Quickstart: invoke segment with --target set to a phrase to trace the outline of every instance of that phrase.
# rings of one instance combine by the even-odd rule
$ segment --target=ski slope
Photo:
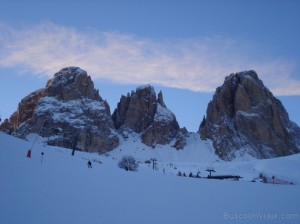
[[[177,152],[160,146],[156,149],[148,148],[140,143],[138,138],[125,141],[121,147],[105,155],[92,154],[81,152],[77,152],[71,157],[71,150],[43,145],[42,141],[37,141],[32,151],[32,158],[26,158],[27,149],[32,145],[33,135],[26,141],[0,133],[0,223],[15,224],[58,224],[75,223],[135,224],[172,223],[176,224],[221,223],[300,223],[300,203],[299,199],[300,191],[300,156],[296,155],[277,159],[225,162],[219,161],[206,146],[205,151],[196,152],[191,149]],[[187,172],[201,171],[201,176],[207,176],[206,166],[214,166],[217,174],[237,174],[244,177],[241,181],[213,180],[202,178],[177,177],[178,169]],[[141,163],[137,172],[127,172],[118,168],[117,163],[123,154],[133,154]],[[258,182],[251,182],[260,172],[293,182],[293,185],[285,184],[265,184]],[[142,161],[153,157],[157,158],[158,170],[154,170]],[[93,169],[87,168],[87,162],[90,158],[93,162]],[[197,141],[196,137],[192,135],[190,141]],[[44,152],[43,160],[40,152]],[[201,144],[211,144],[203,142]]]

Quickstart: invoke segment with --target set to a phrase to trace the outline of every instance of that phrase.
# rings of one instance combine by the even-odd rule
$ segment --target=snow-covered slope
[[[32,224],[39,223],[47,224],[74,223],[131,223],[190,223],[269,223],[299,223],[300,217],[300,202],[298,198],[300,194],[300,156],[296,155],[268,160],[261,160],[225,162],[218,162],[212,151],[206,150],[202,151],[189,149],[171,153],[169,147],[153,149],[141,144],[139,138],[131,138],[115,150],[105,155],[77,152],[71,157],[71,150],[43,145],[39,138],[32,150],[32,158],[26,158],[27,149],[31,146],[35,136],[31,136],[29,141],[22,140],[0,133],[0,223]],[[206,175],[206,166],[213,166],[218,173],[235,174],[245,177],[239,181],[231,181],[211,180],[200,178],[177,177],[178,170],[188,171],[199,170],[202,176]],[[137,172],[127,172],[118,168],[117,163],[122,154],[132,154],[140,161],[155,157],[158,163],[158,170],[154,170],[146,164],[141,163]],[[261,171],[269,175],[274,175],[293,182],[295,185],[277,185],[248,182]],[[192,134],[187,140],[200,149],[197,137]],[[89,159],[93,161],[93,169],[88,169],[86,163]],[[210,142],[201,142],[208,145],[204,149],[209,149]],[[40,152],[44,152],[43,160]]]
[[[300,169],[300,154],[272,159],[259,160],[252,157],[241,156],[230,162],[220,160],[216,154],[210,140],[204,141],[199,138],[199,134],[195,133],[189,133],[187,137],[187,144],[184,150],[176,150],[171,146],[175,143],[173,142],[167,145],[156,145],[156,148],[152,148],[141,143],[140,136],[134,132],[126,134],[126,138],[122,140],[119,147],[114,150],[109,152],[106,154],[118,160],[125,155],[132,155],[143,164],[146,160],[157,159],[157,169],[162,172],[177,175],[179,171],[188,174],[191,172],[195,175],[200,171],[202,177],[207,177],[208,173],[206,170],[208,167],[212,168],[216,171],[215,175],[238,175],[243,177],[243,181],[257,181],[257,179],[261,174],[267,177],[275,176],[290,183],[296,183],[300,184],[300,174],[297,173]]]

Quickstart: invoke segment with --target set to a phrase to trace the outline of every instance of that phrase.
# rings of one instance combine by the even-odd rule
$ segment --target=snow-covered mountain
[[[212,100],[208,105],[207,114],[200,125],[199,133],[190,133],[184,128],[180,128],[175,115],[167,106],[164,101],[162,91],[156,95],[153,86],[145,85],[138,87],[129,94],[121,96],[120,101],[111,116],[109,104],[100,96],[87,72],[77,67],[67,67],[54,74],[54,78],[49,80],[45,87],[30,94],[21,100],[17,110],[12,116],[1,124],[0,130],[19,137],[25,138],[32,133],[36,133],[45,138],[48,145],[59,146],[81,151],[86,151],[104,153],[117,150],[137,138],[143,143],[143,147],[151,147],[156,151],[166,146],[169,152],[174,155],[190,153],[200,156],[207,151],[212,151],[215,159],[232,160],[236,158],[268,158],[288,155],[300,152],[300,128],[294,123],[290,121],[287,113],[281,103],[263,84],[254,71],[239,72],[226,77],[223,85],[217,89]],[[207,143],[207,139],[212,140],[212,145]],[[175,150],[183,150],[180,154]],[[190,138],[197,139],[191,142]],[[160,153],[166,153],[162,149]],[[194,158],[198,161],[198,157]]]
[[[149,85],[145,85],[137,88],[136,91],[132,91],[130,95],[128,92],[127,97],[122,96],[119,103],[112,116],[116,127],[121,133],[125,130],[130,129],[140,134],[143,143],[154,148],[155,148],[157,144],[167,144],[176,139],[174,146],[177,149],[182,149],[185,145],[185,136],[187,133],[186,128],[180,129],[179,125],[173,112],[168,109],[164,102],[161,90],[157,96],[157,98],[153,87]]]
[[[288,114],[280,101],[272,95],[269,89],[265,87],[255,71],[244,71],[226,77],[223,85],[217,88],[212,100],[208,105],[206,118],[202,122],[199,130],[202,139],[211,139],[217,155],[223,159],[228,160],[245,155],[250,155],[256,158],[269,158],[288,155],[300,152],[300,128],[293,122],[289,120]]]
[[[119,139],[114,127],[108,103],[101,98],[98,91],[94,89],[94,85],[91,79],[84,70],[77,67],[68,67],[61,70],[54,75],[54,78],[49,80],[44,88],[34,92],[24,98],[19,105],[17,111],[13,114],[9,120],[5,120],[0,129],[13,134],[19,137],[24,138],[31,133],[37,133],[42,136],[47,138],[47,144],[66,147],[78,150],[104,152],[111,150],[119,144]]]
[[[73,157],[71,154],[72,150],[55,146],[49,146],[43,142],[48,138],[43,138],[30,134],[27,141],[0,132],[0,223],[45,224],[60,224],[71,223],[75,224],[90,223],[128,224],[153,223],[162,224],[169,223],[178,224],[187,223],[191,224],[206,223],[210,224],[217,223],[287,223],[291,224],[299,223],[300,215],[300,203],[298,199],[300,192],[300,154],[275,159],[244,161],[237,160],[229,162],[219,161],[215,154],[210,141],[200,141],[196,133],[187,137],[187,150],[175,150],[169,145],[161,145],[154,149],[142,143],[137,133],[131,133],[129,138],[120,144],[116,149],[104,154],[81,152],[77,151]],[[128,153],[133,155],[139,162],[138,172],[127,172],[116,165],[123,155]],[[243,176],[239,181],[234,181],[206,179],[208,166],[216,171],[213,175],[231,174]],[[177,176],[179,171],[188,175],[191,171],[195,176],[199,171],[202,178],[181,177]],[[155,157],[157,165],[155,170],[145,161]],[[270,184],[260,183],[262,174]],[[26,157],[28,147],[32,150],[31,158]],[[92,170],[87,167],[87,160],[92,160]],[[193,150],[193,147],[200,148],[205,150]],[[277,184],[273,185],[272,175]]]

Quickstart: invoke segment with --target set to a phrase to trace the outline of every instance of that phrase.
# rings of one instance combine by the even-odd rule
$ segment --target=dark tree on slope
[[[132,156],[126,155],[128,156],[123,156],[121,160],[119,161],[118,165],[121,169],[125,169],[127,171],[137,171],[138,165],[138,163],[134,157]]]

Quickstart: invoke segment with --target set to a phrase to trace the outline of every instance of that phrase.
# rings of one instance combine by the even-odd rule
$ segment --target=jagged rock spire
[[[166,144],[170,143],[173,139],[177,137],[180,131],[180,128],[177,121],[175,116],[166,106],[163,100],[163,96],[161,90],[159,93],[157,98],[153,87],[149,85],[137,87],[136,91],[132,91],[130,96],[128,93],[127,97],[122,96],[118,105],[112,116],[117,129],[124,128],[129,128],[136,132],[141,134],[142,140],[145,144],[155,147],[156,144]],[[183,143],[181,144],[177,144],[179,148],[185,147]]]
[[[163,97],[162,91],[161,90],[158,94],[158,98],[157,101],[162,107],[166,108],[166,106],[164,102]]]

